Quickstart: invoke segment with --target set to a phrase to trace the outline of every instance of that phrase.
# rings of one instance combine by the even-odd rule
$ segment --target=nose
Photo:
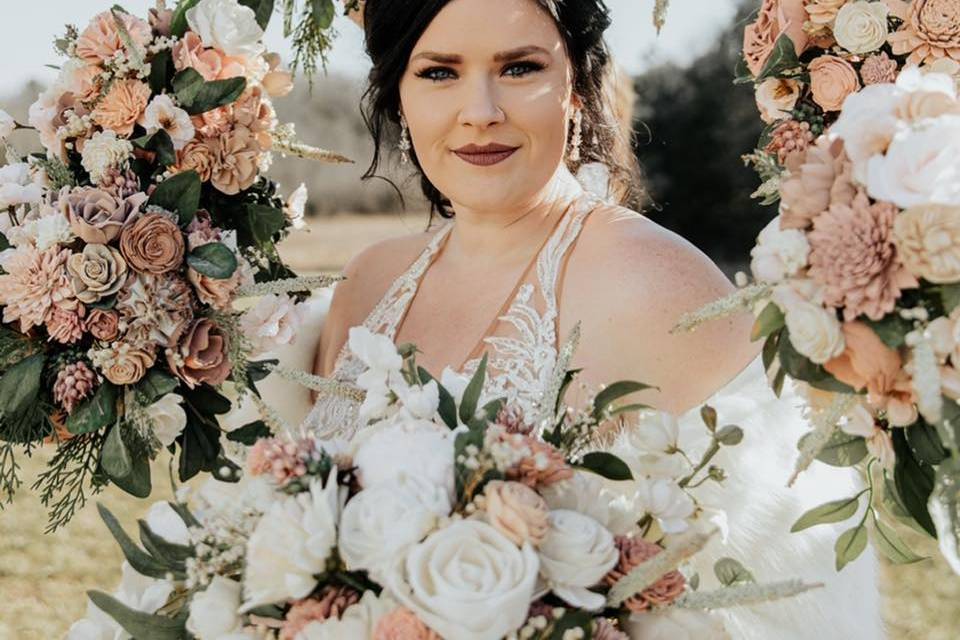
[[[458,123],[462,125],[485,128],[504,121],[506,115],[498,105],[498,96],[495,88],[488,78],[478,78],[475,82],[469,83],[465,89],[464,104],[458,116]]]

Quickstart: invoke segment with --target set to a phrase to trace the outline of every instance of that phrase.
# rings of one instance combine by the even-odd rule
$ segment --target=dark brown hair
[[[611,190],[619,197],[619,204],[637,209],[641,206],[641,174],[632,146],[632,131],[626,130],[619,124],[610,96],[614,93],[605,84],[612,76],[610,55],[602,35],[611,23],[608,9],[603,0],[530,0],[537,2],[554,20],[564,43],[573,71],[573,89],[583,102],[581,158],[577,163],[567,163],[574,174],[582,163],[601,162],[610,170]],[[373,64],[362,100],[362,116],[375,144],[373,160],[363,176],[364,180],[376,177],[381,158],[381,144],[386,140],[395,145],[399,137],[400,82],[414,47],[435,16],[448,4],[451,0],[367,0],[364,7],[364,24],[367,52]],[[409,157],[420,176],[421,188],[431,207],[431,212],[447,218],[454,216],[451,203],[427,178],[412,148]]]

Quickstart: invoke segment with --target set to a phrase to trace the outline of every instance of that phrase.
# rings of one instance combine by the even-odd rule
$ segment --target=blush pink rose
[[[811,89],[814,101],[826,111],[840,111],[846,98],[860,90],[861,86],[858,75],[854,67],[845,60],[836,56],[824,55],[817,58],[810,63],[809,68],[811,79]]]
[[[756,20],[745,28],[744,35],[743,53],[749,69],[754,76],[758,75],[762,70],[781,35],[786,34],[793,42],[797,55],[803,54],[809,44],[809,37],[802,27],[809,18],[803,0],[764,0]]]
[[[241,59],[228,56],[216,49],[204,47],[199,35],[192,31],[187,31],[173,48],[173,57],[175,68],[180,71],[186,68],[193,68],[207,81],[230,78],[244,75],[245,67]]]

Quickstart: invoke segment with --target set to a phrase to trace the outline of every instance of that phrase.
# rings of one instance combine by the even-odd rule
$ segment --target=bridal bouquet
[[[207,488],[194,506],[160,503],[140,529],[142,548],[132,541],[105,509],[101,513],[125,553],[124,583],[114,596],[91,591],[88,617],[73,626],[70,639],[98,638],[121,629],[136,637],[180,637],[185,630],[199,639],[234,638],[425,640],[430,639],[728,637],[709,609],[787,597],[809,588],[797,581],[758,586],[744,567],[730,558],[717,562],[716,574],[726,588],[698,592],[699,578],[680,566],[707,544],[719,515],[693,497],[696,486],[724,478],[723,470],[708,464],[721,447],[737,445],[743,434],[737,426],[718,427],[715,412],[704,408],[706,446],[698,464],[692,463],[675,419],[638,406],[614,407],[616,400],[645,386],[624,381],[604,388],[583,411],[568,410],[561,402],[572,375],[564,374],[548,415],[538,426],[527,422],[521,411],[500,399],[480,404],[486,359],[469,382],[452,376],[441,385],[383,337],[355,327],[349,344],[369,368],[358,381],[367,393],[361,412],[372,421],[352,442],[319,441],[306,435],[261,439],[249,451],[246,480],[228,497]],[[609,453],[596,450],[597,428],[628,412],[641,414],[640,426],[604,435]]]
[[[51,512],[51,529],[64,524],[84,501],[87,484],[96,490],[109,481],[138,497],[150,494],[149,461],[163,449],[178,450],[180,479],[224,468],[217,417],[229,411],[231,403],[219,390],[228,381],[244,393],[266,374],[265,365],[251,359],[295,334],[300,312],[288,292],[303,292],[322,283],[294,277],[279,258],[275,244],[301,220],[306,193],[301,187],[286,204],[277,194],[278,185],[262,176],[275,152],[332,161],[340,157],[296,142],[291,126],[279,126],[270,100],[291,90],[290,76],[264,48],[261,38],[273,3],[263,2],[256,11],[234,0],[185,1],[175,10],[166,9],[161,1],[145,20],[116,7],[95,16],[82,31],[71,27],[57,45],[66,58],[55,81],[29,109],[29,120],[47,153],[22,157],[4,140],[8,162],[0,171],[0,268],[0,486],[9,500],[20,483],[15,448],[31,452],[38,443],[53,443],[58,450],[35,486]],[[237,298],[268,294],[243,315],[233,310]],[[4,132],[21,127],[7,117]]]
[[[802,384],[808,395],[814,431],[802,441],[797,474],[815,459],[840,466],[867,464],[868,490],[816,508],[796,523],[795,529],[853,518],[851,526],[836,543],[838,569],[865,550],[868,522],[873,525],[877,547],[897,563],[921,559],[904,545],[875,506],[940,539],[941,549],[955,571],[960,572],[960,406],[960,144],[960,102],[956,88],[960,66],[960,4],[952,0],[808,2],[765,1],[755,22],[746,28],[744,54],[767,129],[756,152],[749,156],[765,183],[755,195],[780,204],[779,215],[761,233],[751,255],[754,283],[711,311],[751,305],[759,312],[753,337],[766,340],[762,355],[778,394],[787,377]]]

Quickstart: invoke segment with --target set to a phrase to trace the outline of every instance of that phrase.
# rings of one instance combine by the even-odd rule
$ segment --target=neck
[[[519,205],[495,209],[481,209],[453,203],[455,215],[454,224],[448,243],[447,252],[452,253],[476,265],[486,263],[502,263],[513,258],[529,257],[530,247],[539,245],[554,226],[557,220],[584,191],[565,165],[561,165],[548,183],[532,197]]]

